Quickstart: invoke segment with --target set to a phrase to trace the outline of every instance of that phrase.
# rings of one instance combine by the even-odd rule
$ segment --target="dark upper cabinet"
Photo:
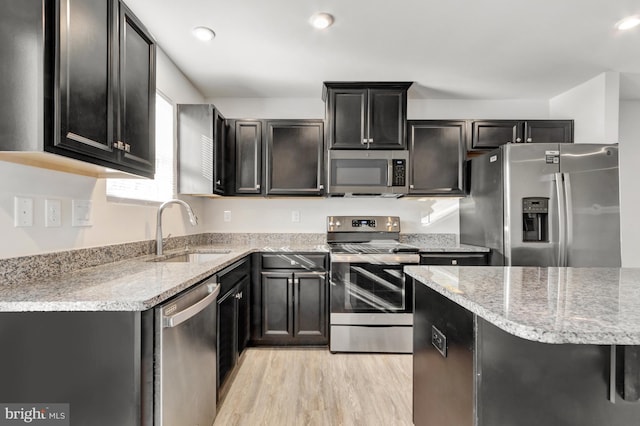
[[[278,121],[267,121],[266,126],[266,195],[319,195],[323,194],[324,126],[322,120],[280,120]]]
[[[114,55],[119,43],[116,23],[118,18],[118,2],[113,0],[89,0],[85,1],[59,0],[56,4],[56,13],[53,51],[57,48],[58,56],[49,60],[58,65],[54,70],[56,96],[55,113],[59,119],[54,120],[55,138],[50,150],[64,155],[65,151],[109,162],[117,162],[117,148],[114,144],[115,119],[114,114],[117,89],[117,59]]]
[[[550,142],[567,143],[573,142],[573,120],[529,120],[525,122],[523,142],[528,143],[546,143]]]
[[[116,142],[120,147],[120,162],[153,178],[155,167],[155,92],[156,87],[155,76],[155,43],[142,24],[122,2],[120,3],[119,40],[120,40],[119,61],[118,97],[119,103],[117,124],[118,128]]]
[[[155,43],[144,27],[123,3],[112,0],[59,0],[52,11],[46,8],[44,12],[54,16],[54,29],[47,41],[50,52],[57,52],[57,56],[50,53],[46,56],[53,82],[51,86],[53,106],[49,110],[54,119],[47,119],[49,125],[53,127],[52,136],[45,141],[45,150],[58,154],[147,177],[153,177],[155,168]]]
[[[329,149],[404,149],[406,145],[406,125],[407,91],[412,83],[361,83],[325,82],[323,96],[326,105],[325,112],[327,127]]]
[[[256,120],[232,120],[229,125],[229,146],[232,153],[229,158],[227,169],[231,172],[233,180],[235,194],[262,194],[262,121]]]
[[[226,193],[226,185],[227,179],[225,174],[226,160],[226,156],[227,126],[225,118],[220,112],[219,110],[215,109],[214,114],[214,129],[213,138],[214,136],[213,151],[214,158],[213,165],[213,182],[214,184],[213,193],[222,195]]]
[[[177,110],[178,158],[178,193],[183,194],[224,194],[225,186],[225,179],[224,174],[225,160],[226,126],[224,118],[213,105],[205,104],[178,104]]]
[[[299,195],[320,195],[324,194],[323,176],[324,154],[324,125],[322,120],[266,120],[235,119],[227,121],[227,143],[225,148],[228,152],[225,163],[226,195],[267,195],[271,196],[284,195],[294,196]]]
[[[573,142],[573,120],[476,120],[470,122],[470,132],[471,134],[469,148],[471,151],[478,150],[489,150],[494,149],[506,143],[545,143],[550,142],[565,143],[569,143]]]
[[[451,121],[422,120],[408,122],[409,156],[410,165],[409,176],[409,193],[417,195],[460,195],[464,193],[463,182],[464,160],[466,156],[466,124],[465,120]]]

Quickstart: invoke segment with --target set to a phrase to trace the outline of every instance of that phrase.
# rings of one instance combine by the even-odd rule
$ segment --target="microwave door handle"
[[[387,179],[387,185],[388,187],[392,187],[393,169],[393,161],[389,160],[391,161],[388,161],[388,166],[387,170],[388,174]]]

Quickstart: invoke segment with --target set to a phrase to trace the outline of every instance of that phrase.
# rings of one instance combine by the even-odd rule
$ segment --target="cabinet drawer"
[[[487,265],[487,253],[468,253],[460,254],[444,253],[440,254],[430,253],[428,254],[420,254],[420,264],[427,265],[448,265],[471,266],[480,266]]]
[[[250,276],[250,263],[246,258],[224,269],[217,274],[220,285],[221,286],[219,299],[222,299],[229,291],[233,289],[236,284],[245,277]]]
[[[282,253],[278,254],[262,254],[262,269],[315,270],[326,270],[326,254],[310,254],[288,253]]]

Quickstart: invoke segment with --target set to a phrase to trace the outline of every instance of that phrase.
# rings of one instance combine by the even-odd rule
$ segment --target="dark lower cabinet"
[[[414,295],[413,350],[413,421],[416,426],[436,425],[459,426],[474,425],[474,316],[470,312],[421,283],[414,280]]]
[[[254,285],[252,308],[253,325],[252,330],[252,342],[258,345],[326,345],[328,341],[328,284],[326,270],[326,254],[302,254],[284,253],[282,254],[265,254],[261,256],[262,268],[257,281]]]
[[[225,396],[228,390],[227,381],[237,363],[239,358],[249,341],[249,337],[250,263],[248,258],[235,263],[218,274],[218,281],[221,287],[221,291],[217,303],[217,365],[217,383],[219,400]]]
[[[460,253],[450,252],[444,253],[420,253],[420,264],[425,265],[442,265],[465,266],[488,266],[488,257],[489,253],[478,253],[462,252]]]

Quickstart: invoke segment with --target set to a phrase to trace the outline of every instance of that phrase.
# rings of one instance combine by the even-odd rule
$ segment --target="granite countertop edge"
[[[155,255],[146,255],[116,262],[77,270],[69,273],[51,277],[32,283],[13,283],[9,285],[0,286],[0,312],[30,312],[111,311],[115,312],[132,311],[142,311],[152,308],[247,256],[256,252],[291,253],[328,253],[328,249],[325,245],[299,246],[236,247],[208,245],[189,248],[189,252],[213,252],[220,255],[218,259],[202,262],[154,262]],[[185,253],[185,249],[166,252],[164,256],[169,257]]]
[[[630,330],[622,328],[616,329],[615,325],[610,325],[606,330],[596,331],[586,329],[582,330],[559,330],[532,325],[522,321],[518,321],[505,317],[504,313],[489,309],[473,300],[465,294],[460,292],[457,288],[441,284],[426,277],[423,273],[413,269],[422,267],[411,266],[405,268],[405,273],[429,288],[446,297],[467,310],[506,332],[520,338],[541,343],[554,344],[583,344],[606,345],[640,345],[640,331]]]

